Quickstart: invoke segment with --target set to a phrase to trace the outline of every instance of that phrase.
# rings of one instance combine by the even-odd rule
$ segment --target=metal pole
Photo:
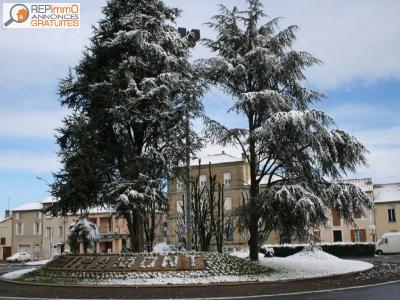
[[[189,109],[191,100],[189,95],[186,99],[186,121],[185,128],[186,150],[186,177],[186,201],[184,202],[186,226],[186,249],[190,251],[192,248],[192,239],[193,231],[192,233],[191,200],[191,178],[190,155],[190,111]],[[185,28],[181,27],[178,28],[178,32],[182,38],[188,36],[196,43],[200,38],[200,30],[196,29],[192,29],[190,33]]]
[[[188,251],[192,250],[192,229],[191,206],[191,179],[190,156],[190,125],[189,106],[189,102],[187,106],[186,117],[185,131],[186,147],[186,185],[186,199],[185,203],[186,225],[186,247]]]

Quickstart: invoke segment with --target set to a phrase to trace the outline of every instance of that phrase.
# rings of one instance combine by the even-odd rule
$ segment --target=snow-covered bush
[[[100,238],[100,234],[96,225],[88,220],[88,218],[82,217],[70,224],[69,231],[69,242],[72,253],[79,253],[79,242],[82,241],[84,250],[86,254],[88,249],[94,249],[96,243]]]

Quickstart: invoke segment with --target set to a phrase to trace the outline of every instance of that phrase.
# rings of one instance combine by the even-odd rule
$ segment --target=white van
[[[395,232],[391,233],[387,233],[383,234],[376,244],[376,248],[375,253],[379,255],[386,254],[400,253],[400,232]]]

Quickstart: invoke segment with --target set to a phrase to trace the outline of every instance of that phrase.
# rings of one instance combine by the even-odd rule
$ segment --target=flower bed
[[[66,283],[83,285],[98,284],[120,285],[129,284],[148,284],[152,282],[156,284],[193,283],[208,281],[211,277],[217,282],[240,281],[240,277],[256,280],[258,275],[267,275],[272,272],[268,267],[253,263],[247,260],[219,253],[183,253],[165,253],[156,255],[152,254],[118,255],[61,256],[41,268],[22,276],[17,280],[27,282]],[[184,269],[179,269],[180,261],[185,261],[191,263]],[[191,261],[190,257],[195,257]]]

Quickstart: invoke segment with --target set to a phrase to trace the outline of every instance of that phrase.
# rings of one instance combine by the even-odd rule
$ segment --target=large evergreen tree
[[[304,69],[320,62],[308,53],[293,50],[292,45],[295,39],[296,26],[291,26],[281,31],[277,30],[278,19],[274,19],[262,24],[265,14],[260,0],[248,0],[248,10],[242,11],[221,6],[219,15],[214,16],[210,25],[217,33],[216,40],[206,40],[206,44],[217,56],[200,62],[209,81],[221,87],[235,99],[230,110],[244,116],[246,123],[246,127],[230,129],[215,121],[207,119],[208,135],[213,137],[214,141],[224,145],[231,144],[240,146],[250,166],[250,188],[248,200],[242,208],[241,221],[249,232],[250,259],[258,260],[258,250],[264,234],[274,229],[294,233],[303,236],[308,233],[307,228],[327,224],[325,214],[328,208],[337,209],[348,223],[353,221],[352,212],[362,212],[364,206],[372,206],[367,196],[354,186],[338,183],[340,176],[347,171],[354,171],[357,165],[366,163],[364,155],[366,150],[354,137],[336,128],[332,119],[321,111],[312,108],[312,104],[325,98],[321,93],[311,90],[302,85],[305,79]]]
[[[163,193],[166,178],[174,167],[178,165],[184,157],[185,117],[191,117],[201,110],[201,106],[195,99],[202,91],[194,77],[195,73],[188,62],[189,48],[194,45],[191,36],[181,38],[173,23],[179,13],[178,9],[168,7],[161,0],[109,0],[103,11],[105,16],[94,30],[91,42],[79,64],[60,85],[61,104],[74,111],[74,115],[66,119],[58,140],[61,147],[60,155],[65,167],[56,176],[52,194],[60,198],[59,206],[64,212],[81,208],[85,209],[94,204],[111,205],[127,220],[134,251],[143,250],[143,218],[152,217],[154,211],[161,212],[167,208],[167,200]],[[149,231],[154,223],[150,221],[145,228],[148,240],[153,240]],[[191,144],[193,149],[198,145],[195,133],[191,132]]]

